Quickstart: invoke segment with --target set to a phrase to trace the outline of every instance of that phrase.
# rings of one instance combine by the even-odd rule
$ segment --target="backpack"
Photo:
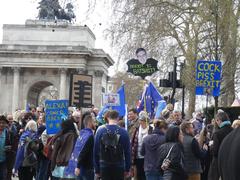
[[[28,139],[27,137],[26,142],[24,149],[24,157],[22,165],[24,167],[29,167],[36,166],[38,162],[37,151],[38,146],[38,142],[35,140],[31,140],[29,137]]]
[[[113,132],[110,130],[105,126],[105,127],[107,130],[107,132],[103,134],[100,140],[100,162],[102,162],[110,164],[115,164],[123,161],[124,160],[123,153],[123,148],[119,141],[120,139],[119,128],[117,129]]]

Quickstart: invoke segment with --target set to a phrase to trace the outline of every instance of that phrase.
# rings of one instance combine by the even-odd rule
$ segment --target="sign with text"
[[[206,94],[215,96],[219,96],[220,94],[221,75],[222,70],[222,66],[221,61],[206,61],[200,60],[197,62],[196,69],[196,95],[202,95]]]
[[[70,102],[70,106],[78,107],[81,108],[81,107],[86,108],[90,108],[92,104],[92,76],[88,75],[74,74],[71,75],[70,84],[70,96],[69,100]]]
[[[56,134],[61,129],[61,125],[62,121],[68,118],[68,107],[69,105],[68,100],[46,100],[45,103],[46,120],[46,124],[47,134]]]
[[[148,58],[145,64],[143,64],[137,59],[132,59],[127,62],[128,70],[127,72],[129,72],[133,74],[135,76],[139,76],[143,79],[145,79],[146,76],[150,76],[158,70],[157,66],[158,62],[158,61],[152,58]]]
[[[120,97],[118,93],[107,93],[103,94],[103,96],[102,101],[104,106],[120,106]]]

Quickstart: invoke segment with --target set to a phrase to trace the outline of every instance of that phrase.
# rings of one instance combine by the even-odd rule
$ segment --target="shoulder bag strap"
[[[175,145],[173,145],[170,149],[166,157],[167,158],[168,158],[172,150]]]

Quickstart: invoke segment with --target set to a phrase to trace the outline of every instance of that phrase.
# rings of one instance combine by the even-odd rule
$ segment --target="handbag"
[[[164,171],[168,169],[171,163],[171,159],[170,161],[169,157],[174,146],[174,144],[170,149],[167,155],[163,161],[162,166],[161,164],[161,169]]]

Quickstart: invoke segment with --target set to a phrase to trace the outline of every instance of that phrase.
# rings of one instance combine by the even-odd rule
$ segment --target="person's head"
[[[14,122],[13,115],[9,114],[10,115],[7,115],[8,124],[10,125]]]
[[[216,123],[218,126],[219,128],[221,124],[221,123],[225,121],[230,121],[229,117],[226,112],[222,111],[218,112],[215,119],[216,119]]]
[[[21,123],[24,127],[27,123],[28,122],[31,120],[33,120],[32,115],[32,113],[25,113],[22,118]]]
[[[94,118],[90,115],[89,115],[85,116],[85,118],[83,119],[83,123],[85,128],[89,128],[93,130],[95,130],[96,126],[95,128],[95,123]]]
[[[166,142],[178,142],[182,143],[183,141],[183,135],[179,127],[177,126],[170,126],[167,131],[166,134]]]
[[[36,107],[31,107],[30,110],[33,115],[36,113]]]
[[[174,108],[173,104],[167,104],[166,109],[170,111],[173,111],[174,109]]]
[[[71,131],[76,132],[75,125],[74,127],[74,122],[71,120],[65,120],[67,121],[63,121],[61,124],[61,129],[63,134],[67,133]]]
[[[28,121],[25,127],[25,130],[34,131],[32,132],[37,132],[37,123],[33,120],[29,120],[31,121]]]
[[[84,127],[83,121],[86,116],[91,115],[91,111],[87,111],[83,113],[81,119],[80,123],[81,127],[82,130]]]
[[[145,49],[143,48],[138,48],[136,51],[136,56],[140,63],[141,62],[143,64],[145,64],[147,59],[147,54]]]
[[[119,119],[119,113],[118,112],[114,110],[110,110],[108,113],[107,118],[109,123],[113,122],[117,122]]]
[[[43,108],[41,107],[37,107],[36,110],[36,111],[39,116],[42,112],[43,114]]]
[[[81,117],[81,112],[79,111],[74,111],[72,114],[72,115],[74,122],[78,123],[79,121],[80,123]]]
[[[99,109],[95,107],[93,110],[93,113],[95,114],[95,118],[98,114],[99,112]]]
[[[128,112],[128,119],[131,121],[133,121],[137,119],[138,118],[138,114],[136,109],[134,107],[132,110],[131,108]]]
[[[3,131],[4,128],[6,128],[8,122],[6,117],[4,115],[0,115],[0,131]]]
[[[37,121],[38,126],[39,125],[43,125],[45,122],[45,116],[44,115],[40,115]]]
[[[184,135],[189,135],[194,136],[194,129],[193,124],[189,121],[185,121],[181,124],[180,128],[181,126],[181,131],[182,131]]]
[[[232,125],[232,129],[233,127],[235,129],[240,127],[240,120],[236,119],[238,120],[234,120]]]
[[[139,123],[143,129],[147,128],[147,123],[149,123],[149,119],[150,120],[146,112],[142,111],[139,113]]]
[[[154,127],[157,129],[161,129],[159,130],[165,134],[168,128],[168,127],[167,123],[163,120],[154,120]]]
[[[173,114],[173,118],[174,122],[176,125],[180,125],[182,122],[182,117],[181,112],[177,111],[174,111]]]

